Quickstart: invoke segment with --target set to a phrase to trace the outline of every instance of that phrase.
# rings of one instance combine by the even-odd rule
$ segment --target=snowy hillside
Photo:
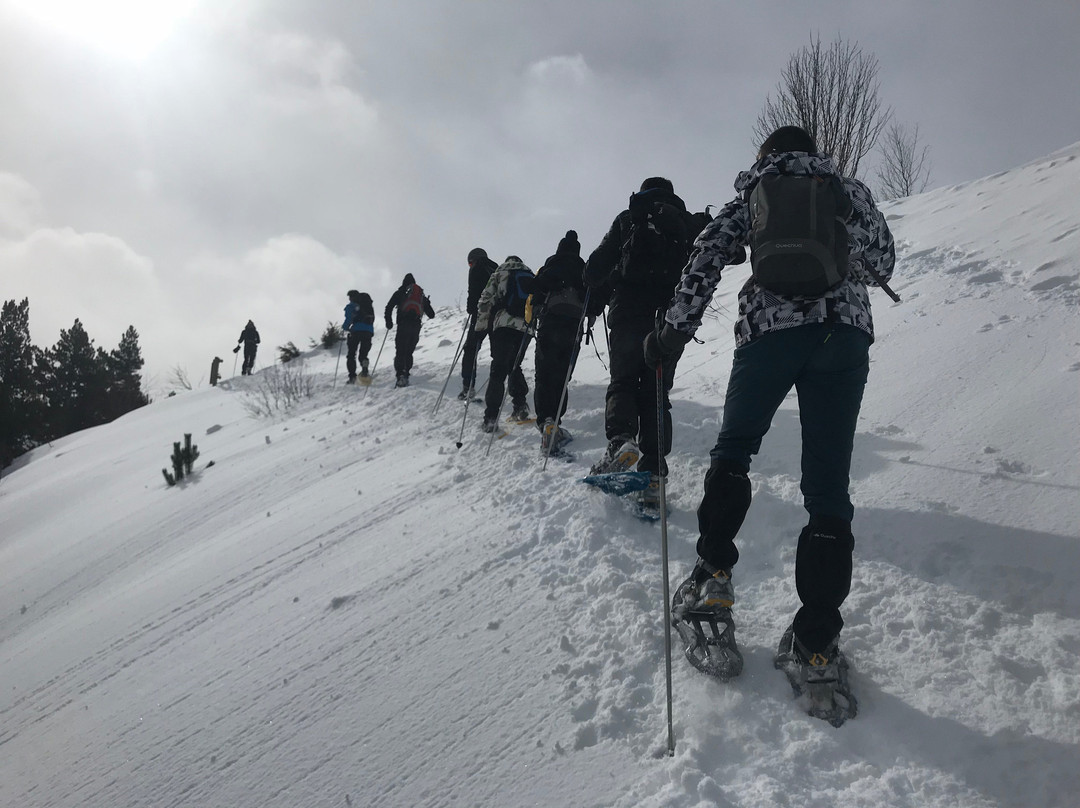
[[[459,338],[464,314],[445,309],[425,325],[410,389],[392,389],[388,347],[370,392],[332,385],[336,355],[319,350],[303,359],[317,391],[290,413],[266,419],[247,412],[267,373],[176,396],[35,451],[0,480],[0,806],[150,806],[772,806],[1073,806],[1080,791],[1080,305],[1080,144],[1012,172],[902,201],[885,208],[900,249],[894,284],[904,303],[873,293],[878,334],[854,458],[856,567],[843,636],[862,710],[839,730],[800,712],[770,657],[797,604],[793,581],[795,540],[804,520],[798,492],[798,420],[793,398],[782,408],[751,472],[756,497],[740,539],[736,615],[747,668],[735,683],[708,681],[677,653],[674,664],[676,756],[667,758],[659,528],[631,518],[620,503],[575,482],[602,451],[605,371],[590,345],[572,383],[567,421],[577,459],[541,468],[535,428],[512,426],[486,457],[478,406],[469,408],[461,450],[462,404],[450,399],[430,416]],[[715,314],[682,360],[675,389],[670,532],[673,583],[693,565],[697,504],[730,365],[732,312],[745,267],[723,280]],[[185,431],[201,449],[196,478],[170,490],[159,472]]]

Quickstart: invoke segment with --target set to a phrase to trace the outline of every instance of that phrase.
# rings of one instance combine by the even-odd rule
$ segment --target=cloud
[[[43,219],[44,212],[40,194],[35,187],[18,175],[0,171],[0,236],[14,236],[26,234]]]
[[[5,292],[12,299],[29,298],[31,306],[30,330],[34,342],[42,348],[54,343],[61,328],[68,328],[76,318],[81,319],[91,336],[111,344],[128,326],[144,319],[145,313],[160,308],[160,291],[153,272],[153,262],[138,254],[119,238],[99,233],[80,233],[70,228],[41,228],[17,239],[0,239],[0,274]]]

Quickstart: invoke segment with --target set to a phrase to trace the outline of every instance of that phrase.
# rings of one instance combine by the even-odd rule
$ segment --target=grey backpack
[[[848,242],[846,222],[852,211],[851,203],[837,176],[767,174],[762,176],[748,197],[751,222],[749,241],[753,274],[758,284],[767,290],[786,296],[818,296],[839,285],[848,274]]]

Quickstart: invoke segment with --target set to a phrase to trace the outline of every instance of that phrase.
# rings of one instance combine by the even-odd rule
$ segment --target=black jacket
[[[600,244],[590,255],[584,271],[584,282],[593,289],[598,299],[604,299],[606,294],[610,293],[609,308],[609,326],[644,319],[652,321],[659,309],[666,308],[674,295],[676,284],[659,283],[649,286],[623,283],[621,277],[623,249],[631,234],[632,222],[630,210],[626,209],[618,214]],[[647,193],[658,201],[673,205],[686,214],[688,227],[692,227],[691,218],[682,199],[675,194],[662,189],[653,189],[642,193]]]
[[[388,328],[393,328],[393,323],[392,314],[405,300],[414,284],[410,283],[398,288],[392,295],[386,306],[384,313],[384,318]],[[430,318],[434,318],[435,314],[428,296],[425,293],[422,298],[422,306],[425,314]],[[409,317],[410,315],[399,311],[398,316],[399,320],[403,317]],[[414,318],[420,320],[419,315]]]
[[[487,284],[490,277],[499,266],[487,256],[473,262],[469,270],[466,312],[470,315],[476,315],[478,302],[480,296]]]

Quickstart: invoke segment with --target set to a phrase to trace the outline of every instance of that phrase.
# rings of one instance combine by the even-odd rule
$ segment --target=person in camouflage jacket
[[[735,335],[736,348],[726,394],[721,428],[704,482],[705,492],[698,509],[698,563],[690,577],[679,589],[675,600],[691,598],[704,586],[729,593],[711,600],[731,605],[730,572],[740,555],[734,541],[751,503],[749,467],[779,406],[793,386],[797,390],[802,438],[802,495],[810,520],[799,536],[796,558],[796,584],[802,603],[793,623],[794,640],[810,655],[834,648],[843,622],[839,609],[850,589],[854,540],[850,529],[854,511],[849,495],[849,472],[856,424],[869,368],[868,352],[874,336],[868,288],[890,279],[895,258],[892,234],[865,184],[843,176],[840,181],[852,204],[846,223],[849,256],[848,275],[835,287],[817,296],[786,297],[763,289],[751,275],[740,290]],[[645,337],[646,361],[654,367],[668,355],[677,356],[698,328],[726,265],[743,262],[751,230],[750,193],[761,177],[774,172],[828,177],[837,174],[831,156],[818,152],[811,135],[795,126],[774,131],[761,147],[756,164],[738,176],[735,187],[739,193],[699,235],[661,329]]]
[[[507,311],[503,304],[507,297],[511,274],[522,271],[532,273],[519,257],[511,255],[490,276],[478,301],[474,331],[488,333],[491,358],[489,378],[485,394],[484,431],[495,431],[498,414],[507,384],[513,405],[511,416],[517,420],[525,420],[528,416],[527,398],[529,389],[517,358],[519,353],[523,355],[530,339],[530,327],[523,316],[517,316]]]

